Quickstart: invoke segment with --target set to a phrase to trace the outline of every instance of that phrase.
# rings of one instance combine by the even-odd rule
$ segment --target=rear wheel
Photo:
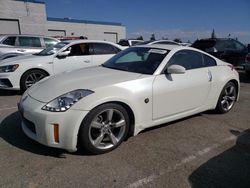
[[[20,85],[21,91],[23,92],[33,85],[34,84],[47,76],[49,75],[44,71],[40,70],[30,70],[25,73],[24,74],[21,78]]]
[[[97,107],[90,111],[89,113],[83,121],[81,127],[79,134],[79,144],[92,153],[96,154],[100,154],[108,152],[114,149],[119,146],[126,136],[128,132],[129,126],[129,117],[127,111],[120,105],[112,103],[108,103]]]
[[[236,85],[232,82],[228,82],[224,87],[222,91],[221,92],[219,99],[217,103],[216,110],[219,113],[226,113],[230,111],[234,105],[236,100],[237,94],[237,90]]]

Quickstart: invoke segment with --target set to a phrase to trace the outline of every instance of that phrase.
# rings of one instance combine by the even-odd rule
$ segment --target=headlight
[[[42,111],[43,110],[54,112],[62,112],[66,111],[73,105],[77,102],[84,97],[85,97],[95,92],[93,92],[93,91],[81,89],[79,89],[67,93],[56,98],[42,107]]]
[[[14,72],[19,66],[19,64],[14,64],[14,65],[0,66],[0,73],[10,72]]]

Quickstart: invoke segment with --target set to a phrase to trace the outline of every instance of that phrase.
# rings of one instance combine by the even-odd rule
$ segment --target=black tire
[[[112,103],[108,103],[99,106],[90,111],[87,115],[82,122],[79,132],[78,137],[78,145],[79,149],[85,149],[88,151],[93,154],[101,154],[109,152],[113,150],[119,146],[124,140],[126,137],[128,133],[129,127],[129,123],[130,123],[128,114],[125,108],[118,104]],[[120,127],[115,128],[111,131],[113,135],[117,136],[114,134],[122,131],[122,133],[118,136],[120,137],[116,144],[112,145],[114,143],[109,143],[107,142],[112,142],[111,136],[109,139],[109,133],[103,133],[103,131],[104,127],[100,128],[101,129],[93,127],[92,128],[93,122],[94,122],[100,121],[99,122],[103,127],[104,118],[106,122],[106,120],[103,116],[109,109],[113,109],[113,113],[114,119],[118,117],[117,113],[118,114],[123,116],[120,118],[125,120],[125,125]],[[100,140],[99,146],[95,146],[94,143],[101,135],[105,135],[101,141]],[[105,149],[107,143],[107,146],[111,145],[110,147],[106,148]],[[95,141],[92,136],[96,136]],[[107,117],[108,119],[108,113],[107,115],[106,119]],[[97,132],[92,132],[92,131],[96,131]],[[101,116],[102,118],[99,117]],[[119,122],[121,121],[120,119]]]
[[[33,85],[34,84],[44,78],[48,76],[48,72],[47,74],[46,72],[42,70],[34,69],[35,70],[30,70],[24,73],[21,78],[20,83],[20,88],[22,92],[23,92]],[[29,86],[27,83],[31,77],[33,75],[35,76],[33,81],[29,81],[32,82]]]
[[[223,88],[219,97],[215,111],[220,114],[223,114],[229,112],[233,107],[237,98],[237,89],[236,85],[232,82],[228,82]],[[231,89],[233,90],[229,92],[225,90],[228,90]],[[225,101],[226,101],[225,104],[221,104]],[[228,109],[227,107],[228,105]]]

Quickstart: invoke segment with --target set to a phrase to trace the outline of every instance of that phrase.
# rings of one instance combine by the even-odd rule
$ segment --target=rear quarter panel
[[[238,86],[240,85],[239,82],[239,76],[238,72],[234,69],[233,69],[226,64],[220,64],[214,67],[209,67],[209,68],[212,73],[213,78],[212,80],[212,84],[211,91],[209,97],[208,97],[211,103],[211,107],[214,109],[216,107],[218,99],[223,88],[229,81],[234,80],[238,83]],[[241,87],[238,87],[238,93],[239,92],[239,88]],[[238,95],[239,98],[239,93]]]

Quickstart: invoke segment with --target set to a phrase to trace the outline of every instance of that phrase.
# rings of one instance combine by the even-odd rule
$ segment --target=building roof
[[[84,20],[75,19],[67,18],[61,18],[47,17],[47,20],[50,21],[62,22],[77,23],[92,24],[106,25],[121,26],[123,25],[121,23],[113,22],[96,21]]]
[[[45,2],[34,0],[14,0],[16,1],[27,2],[41,4],[45,4]]]
[[[83,20],[67,18],[61,18],[47,17],[47,20],[50,21],[62,22],[75,23],[93,24],[105,25],[118,26],[122,26],[122,24],[121,23],[113,22],[99,21]],[[42,4],[46,5],[45,2],[40,1],[36,0],[16,0],[14,1],[26,2],[33,3]]]

